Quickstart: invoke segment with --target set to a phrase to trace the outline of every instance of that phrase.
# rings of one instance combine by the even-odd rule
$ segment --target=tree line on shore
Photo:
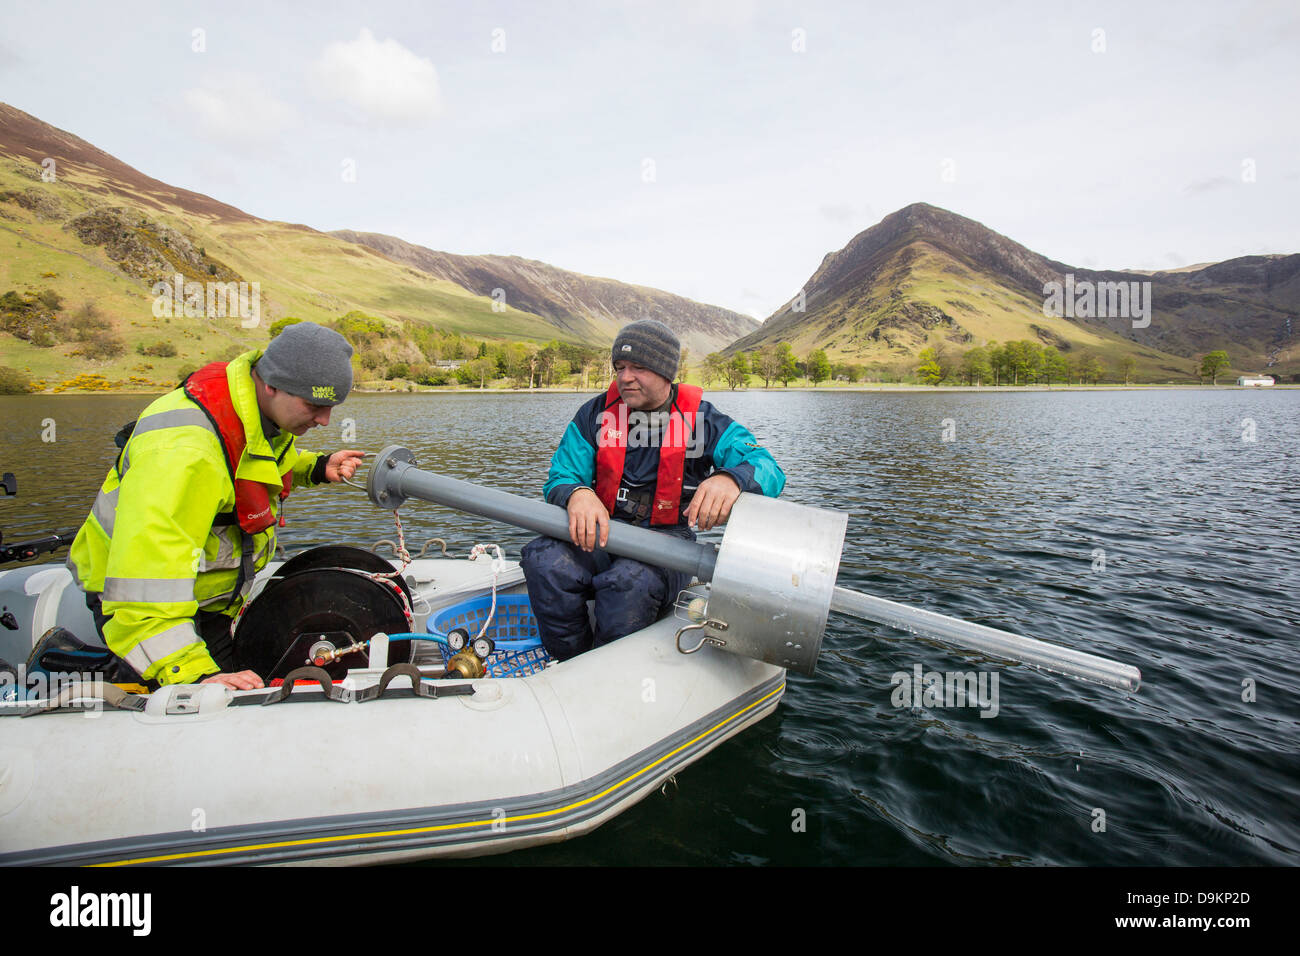
[[[999,344],[995,342],[959,353],[945,345],[926,347],[911,362],[865,364],[830,361],[824,349],[813,350],[803,359],[797,358],[790,343],[778,343],[728,357],[719,352],[709,353],[698,368],[704,386],[719,383],[733,389],[748,385],[751,377],[758,377],[767,388],[775,381],[786,387],[793,381],[807,381],[815,387],[825,380],[915,383],[927,385],[1007,386],[1038,384],[1096,384],[1104,380],[1132,384],[1138,363],[1132,355],[1122,355],[1117,367],[1108,367],[1098,355],[1088,352],[1067,356],[1055,347],[1026,340],[1020,340]],[[1203,356],[1199,369],[1200,377],[1213,383],[1230,364],[1227,352],[1218,349]]]
[[[516,388],[550,387],[598,381],[608,367],[608,349],[569,344],[555,340],[539,346],[535,343],[479,339],[427,325],[412,323],[400,328],[355,310],[327,325],[339,331],[354,347],[353,365],[358,381],[388,380],[431,386],[458,385],[483,387],[503,379]],[[285,327],[303,320],[285,317],[270,326],[272,339]]]
[[[1026,340],[1018,340],[999,345],[995,342],[967,350],[959,356],[943,345],[923,349],[918,355],[916,374],[922,384],[937,385],[947,381],[968,385],[1070,384],[1097,384],[1105,378],[1128,385],[1132,383],[1137,366],[1136,359],[1127,353],[1121,357],[1117,368],[1106,368],[1098,354],[1087,352],[1068,357],[1055,347]],[[1214,350],[1203,356],[1199,370],[1200,377],[1217,385],[1217,376],[1231,364],[1224,350]]]

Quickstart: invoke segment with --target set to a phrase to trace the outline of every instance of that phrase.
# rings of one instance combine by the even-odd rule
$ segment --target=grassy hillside
[[[95,359],[78,354],[78,344],[64,341],[46,347],[0,332],[4,362],[52,385],[87,372],[143,386],[172,384],[181,368],[224,357],[266,343],[270,324],[288,315],[323,322],[357,309],[392,320],[422,323],[476,337],[540,342],[567,338],[541,318],[509,308],[494,313],[492,300],[392,261],[372,251],[299,226],[253,219],[195,215],[154,196],[147,203],[110,193],[103,178],[69,163],[60,167],[57,182],[42,182],[36,163],[0,157],[0,294],[54,292],[67,313],[91,303],[127,346],[119,357]],[[182,263],[161,240],[175,231],[216,270],[212,278],[260,284],[260,322],[247,329],[239,317],[155,317],[152,282],[180,271],[190,280],[204,277]],[[114,260],[114,243],[87,242],[78,236],[73,221],[106,203],[125,212],[118,216],[138,256],[124,261]],[[140,356],[135,347],[170,341],[178,354],[168,357]]]
[[[942,345],[955,354],[986,343],[1028,340],[1054,346],[1066,354],[1085,352],[1096,355],[1105,365],[1116,368],[1127,353],[1138,361],[1137,381],[1195,380],[1195,361],[1126,340],[1105,329],[1087,328],[1063,318],[1043,315],[1042,302],[1012,284],[979,271],[926,242],[914,242],[887,259],[870,281],[809,304],[807,317],[766,338],[755,335],[736,343],[726,351],[748,350],[773,340],[790,342],[797,356],[806,356],[815,349],[824,349],[830,361],[899,369],[915,364],[914,357],[924,348]]]
[[[1300,255],[1244,257],[1190,271],[1143,276],[1082,270],[1046,258],[974,221],[920,202],[898,211],[853,238],[842,250],[828,254],[797,297],[772,315],[759,330],[727,346],[728,355],[785,341],[801,357],[823,348],[830,360],[900,373],[916,366],[921,350],[933,347],[950,356],[995,342],[1025,341],[1055,348],[1072,362],[1094,358],[1111,371],[1121,368],[1126,357],[1137,363],[1132,380],[1140,382],[1196,382],[1201,357],[1212,350],[1226,350],[1232,362],[1224,376],[1265,370],[1288,381],[1300,367]],[[1044,316],[1044,283],[1061,281],[1070,272],[1085,284],[1150,282],[1149,319],[1142,328],[1133,328],[1134,313],[1107,319]]]

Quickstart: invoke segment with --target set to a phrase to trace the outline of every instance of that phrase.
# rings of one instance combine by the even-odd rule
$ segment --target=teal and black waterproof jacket
[[[777,498],[785,485],[785,474],[767,449],[761,446],[749,430],[705,401],[701,401],[686,454],[681,505],[681,514],[689,506],[691,495],[701,481],[720,471],[735,479],[741,491]],[[552,460],[544,491],[547,502],[563,507],[578,487],[596,487],[596,445],[606,401],[604,392],[583,405],[568,424]],[[653,417],[634,412],[629,415],[629,432],[622,486],[633,492],[643,488],[653,492],[659,465],[657,433]],[[614,515],[648,528],[650,519],[635,520],[629,514]]]

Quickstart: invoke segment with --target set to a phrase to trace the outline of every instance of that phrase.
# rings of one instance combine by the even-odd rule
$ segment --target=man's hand
[[[688,525],[699,530],[708,530],[727,521],[733,506],[741,493],[738,484],[728,473],[718,473],[708,478],[699,485],[686,512],[686,520]]]
[[[233,673],[225,672],[219,673],[203,680],[199,683],[217,683],[222,684],[234,690],[249,690],[263,687],[264,683],[258,674],[250,670],[246,670]]]
[[[569,531],[572,542],[584,551],[590,552],[598,542],[602,548],[607,544],[609,532],[609,513],[594,491],[587,488],[579,488],[572,493],[566,506],[569,518]]]
[[[367,453],[355,450],[342,450],[331,454],[325,468],[325,476],[331,482],[339,482],[345,479],[351,479],[362,460]]]

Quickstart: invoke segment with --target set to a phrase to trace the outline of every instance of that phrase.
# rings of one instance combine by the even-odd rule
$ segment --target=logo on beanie
[[[632,345],[628,344],[624,344],[621,349],[622,352],[628,352],[632,351]]]
[[[333,386],[313,386],[312,391],[312,397],[318,399],[322,398],[332,401],[336,400],[335,390]]]

